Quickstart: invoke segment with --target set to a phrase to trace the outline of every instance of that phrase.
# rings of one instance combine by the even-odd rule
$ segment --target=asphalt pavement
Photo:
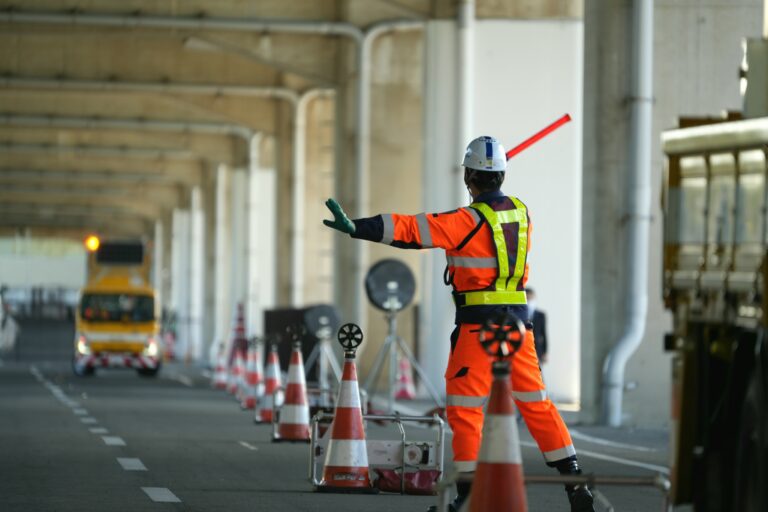
[[[252,511],[423,511],[436,500],[429,496],[317,494],[307,478],[309,452],[306,444],[271,443],[269,426],[254,424],[252,411],[245,411],[226,393],[212,389],[204,368],[169,363],[156,378],[141,377],[131,370],[98,371],[94,377],[75,377],[70,368],[72,329],[70,323],[25,323],[18,359],[5,355],[0,363],[0,510],[5,511]],[[614,429],[576,425],[571,428],[584,470],[600,475],[625,476],[650,476],[665,472],[668,459],[668,433],[661,431]],[[662,511],[661,492],[649,487],[604,487],[598,489],[617,511]],[[530,511],[569,511],[565,495],[560,485],[531,484],[526,487]],[[526,475],[554,475],[554,471],[546,467],[529,434],[521,422],[521,443]],[[369,435],[380,439],[390,433],[370,422]],[[410,430],[409,437],[428,437],[431,432]],[[450,436],[446,456],[450,461]],[[419,408],[419,402],[404,408]]]

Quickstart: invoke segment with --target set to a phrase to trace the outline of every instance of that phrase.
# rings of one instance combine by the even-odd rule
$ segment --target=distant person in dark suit
[[[533,288],[526,288],[528,320],[533,326],[535,348],[540,365],[547,362],[547,343],[546,320],[546,314],[537,308],[536,296]]]

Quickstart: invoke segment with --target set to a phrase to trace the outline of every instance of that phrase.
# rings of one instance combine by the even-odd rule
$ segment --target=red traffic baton
[[[507,152],[506,155],[507,160],[508,160],[537,142],[549,134],[563,125],[571,121],[571,116],[567,113],[549,125],[527,139]]]

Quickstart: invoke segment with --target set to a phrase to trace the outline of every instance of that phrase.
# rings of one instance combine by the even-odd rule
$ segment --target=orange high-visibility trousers
[[[491,360],[479,342],[480,324],[459,324],[451,337],[452,349],[445,374],[447,398],[447,418],[453,433],[453,449],[455,470],[463,472],[474,471],[480,445],[484,414],[483,409],[492,384]],[[557,409],[547,396],[535,350],[533,332],[528,329],[523,343],[512,359],[511,380],[514,400],[530,432],[536,441],[547,463],[551,465],[576,454],[569,432]]]

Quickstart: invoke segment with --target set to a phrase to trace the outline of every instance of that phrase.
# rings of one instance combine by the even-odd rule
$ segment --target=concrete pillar
[[[199,361],[203,355],[203,326],[202,321],[204,313],[203,307],[204,303],[205,275],[203,266],[204,256],[204,213],[202,207],[202,193],[199,186],[195,186],[191,191],[189,257],[189,324],[190,328],[189,339],[190,346],[188,352],[190,358],[195,361]]]
[[[214,337],[210,356],[211,360],[217,356],[218,350],[214,345],[221,344],[227,346],[230,339],[231,323],[233,309],[232,305],[231,282],[232,256],[232,214],[230,196],[231,198],[231,171],[226,165],[222,164],[217,167],[215,188],[216,192],[215,203],[215,233],[214,244],[215,248],[214,279],[214,314],[215,318]]]
[[[170,306],[176,315],[176,358],[187,360],[191,356],[190,349],[190,332],[189,325],[190,313],[189,306],[190,284],[189,280],[190,268],[189,248],[190,244],[190,212],[186,209],[173,209],[172,232],[171,299]]]
[[[205,281],[204,298],[204,312],[202,320],[202,337],[204,345],[203,356],[211,367],[215,367],[219,342],[215,335],[216,323],[216,289],[217,285],[216,278],[216,198],[217,192],[216,185],[217,177],[216,173],[217,167],[212,167],[210,172],[203,173],[202,190],[202,205],[204,212],[204,256],[203,273]]]
[[[153,249],[152,272],[152,282],[156,292],[156,310],[159,315],[161,312],[161,306],[163,303],[163,259],[164,257],[163,252],[165,247],[164,238],[165,238],[164,227],[162,220],[156,219],[154,225]]]
[[[263,315],[265,309],[274,308],[276,303],[276,269],[277,265],[276,230],[277,225],[276,212],[277,203],[276,170],[263,155],[265,145],[268,149],[269,144],[259,138],[254,138],[253,145],[248,194],[248,206],[249,221],[247,267],[248,284],[246,308],[247,331],[252,335],[264,335]]]
[[[230,294],[231,308],[229,314],[232,319],[237,304],[245,302],[247,283],[246,267],[247,233],[246,202],[248,187],[248,177],[244,169],[236,169],[231,176],[231,191],[229,207],[230,207],[232,238],[231,269],[228,277],[230,281]]]

